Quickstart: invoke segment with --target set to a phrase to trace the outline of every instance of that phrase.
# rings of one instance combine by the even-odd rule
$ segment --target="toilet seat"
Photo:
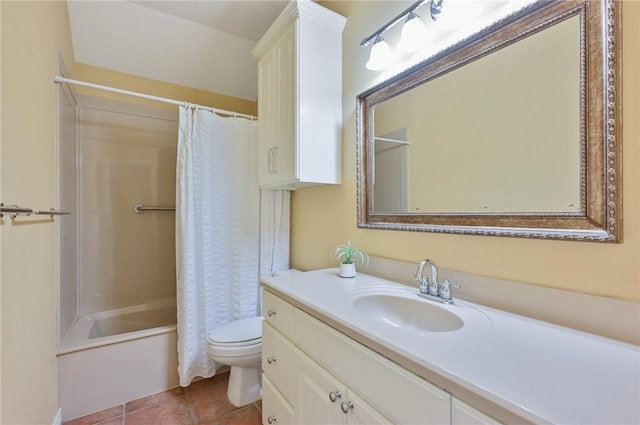
[[[208,343],[218,345],[232,347],[242,347],[256,344],[261,342],[262,334],[262,319],[261,315],[256,317],[250,317],[232,321],[213,330],[208,334]]]

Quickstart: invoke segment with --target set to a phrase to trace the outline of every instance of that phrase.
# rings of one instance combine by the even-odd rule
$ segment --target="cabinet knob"
[[[332,403],[334,403],[339,399],[341,398],[341,392],[339,391],[333,391],[329,393],[329,398]]]
[[[268,424],[272,424],[277,422],[277,420],[276,416],[269,416],[267,419]]]
[[[354,408],[354,406],[352,402],[350,401],[346,402],[342,402],[340,406],[342,411],[344,414],[348,414],[348,412]]]
[[[274,356],[270,356],[269,358],[268,356],[267,362],[268,364],[272,364],[276,362],[276,357]]]
[[[272,309],[269,309],[267,312],[268,317],[271,317],[276,315],[276,311]]]

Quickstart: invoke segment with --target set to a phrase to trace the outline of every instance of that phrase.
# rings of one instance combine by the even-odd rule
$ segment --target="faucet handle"
[[[461,284],[456,282],[452,282],[448,280],[444,279],[446,280],[442,283],[446,283],[445,282],[451,287],[457,288],[461,288],[462,285]]]
[[[462,286],[458,283],[450,282],[451,281],[445,279],[440,285],[439,292],[439,296],[447,302],[452,302],[451,299],[452,301],[451,287],[459,288]]]
[[[429,284],[430,284],[429,279],[427,276],[423,276],[419,279],[415,279],[419,281],[419,292],[425,294],[429,293],[428,292]]]

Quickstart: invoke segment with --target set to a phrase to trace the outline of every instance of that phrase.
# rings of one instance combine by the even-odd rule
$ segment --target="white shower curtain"
[[[266,191],[261,195],[257,185],[256,146],[256,122],[241,118],[223,118],[209,111],[180,107],[176,185],[176,243],[178,330],[178,350],[180,385],[187,387],[196,376],[209,377],[214,375],[219,365],[209,359],[207,352],[207,335],[213,329],[232,320],[259,315],[259,268],[261,263],[270,268],[272,264],[288,266],[289,258],[289,194],[281,191]],[[282,222],[286,224],[261,231],[261,222]],[[261,248],[264,256],[277,258],[269,263],[260,259]],[[261,238],[279,242],[269,245],[260,243]],[[265,204],[262,214],[261,220],[261,202]]]
[[[289,269],[290,215],[290,192],[279,190],[261,190],[260,255],[260,277],[270,276],[280,271]]]

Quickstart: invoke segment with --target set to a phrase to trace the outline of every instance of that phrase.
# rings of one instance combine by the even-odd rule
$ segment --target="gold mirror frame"
[[[610,0],[546,1],[542,0],[496,22],[472,36],[446,49],[423,62],[358,95],[356,111],[357,139],[357,201],[358,227],[362,228],[553,239],[611,242],[622,242],[622,197],[619,58],[620,54],[620,3]],[[580,16],[581,109],[581,207],[579,212],[543,213],[381,213],[373,211],[373,112],[377,104],[535,33],[574,16]]]

